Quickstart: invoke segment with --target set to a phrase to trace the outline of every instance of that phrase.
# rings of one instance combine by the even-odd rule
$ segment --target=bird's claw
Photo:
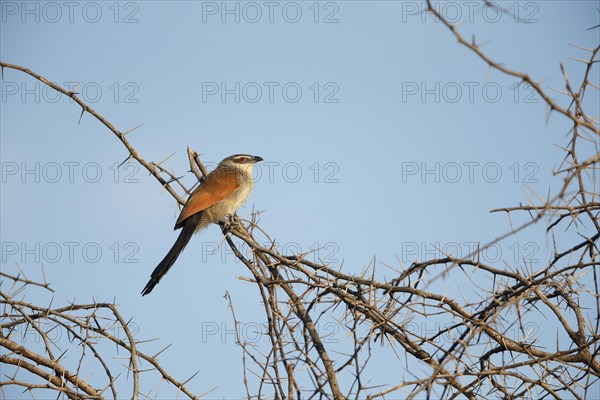
[[[235,215],[229,215],[227,219],[222,223],[222,228],[224,233],[226,233],[230,231],[237,226],[241,224],[241,222],[240,218]]]
[[[240,225],[242,222],[240,218],[236,215],[234,214],[229,216],[230,224],[233,226]]]

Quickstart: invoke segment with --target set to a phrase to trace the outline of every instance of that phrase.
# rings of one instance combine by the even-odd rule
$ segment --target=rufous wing
[[[205,181],[196,189],[192,192],[183,208],[179,217],[175,225],[175,229],[180,228],[185,220],[189,217],[221,201],[238,188],[239,184],[236,174],[223,171],[215,171],[208,175]]]

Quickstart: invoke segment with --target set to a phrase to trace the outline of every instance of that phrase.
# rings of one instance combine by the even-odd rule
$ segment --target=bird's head
[[[246,154],[236,154],[228,157],[222,160],[220,164],[221,165],[233,166],[238,167],[251,166],[258,162],[263,161],[263,158],[258,156],[254,156]]]

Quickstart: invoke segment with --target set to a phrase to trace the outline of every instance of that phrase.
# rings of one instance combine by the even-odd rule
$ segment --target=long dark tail
[[[200,215],[192,215],[185,223],[175,243],[164,258],[153,271],[150,279],[141,293],[144,296],[150,293],[168,271],[177,259],[180,254],[188,243],[196,230],[199,220]]]

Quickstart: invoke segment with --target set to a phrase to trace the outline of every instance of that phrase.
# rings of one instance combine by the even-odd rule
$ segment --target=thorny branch
[[[201,398],[189,391],[185,385],[171,376],[161,366],[158,360],[158,355],[151,356],[137,350],[138,344],[134,338],[135,331],[119,312],[115,303],[72,304],[64,307],[38,306],[22,300],[17,300],[16,296],[29,286],[31,281],[18,280],[14,277],[7,277],[0,292],[0,300],[3,310],[0,320],[0,346],[9,351],[0,355],[0,362],[17,366],[13,375],[3,375],[0,382],[0,393],[11,385],[20,386],[33,394],[34,389],[50,389],[59,392],[72,399],[95,398],[104,398],[108,388],[113,399],[119,398],[116,385],[117,380],[126,378],[114,374],[121,366],[110,359],[122,352],[128,354],[129,366],[124,372],[133,375],[131,398],[146,397],[151,393],[144,394],[140,387],[140,374],[146,368],[157,371],[159,378],[154,377],[153,382],[162,380],[173,386],[192,399]],[[27,336],[27,330],[35,330],[43,344],[38,350],[29,342],[27,347],[18,344],[19,338]],[[72,345],[57,358],[53,351],[63,348],[65,337]],[[68,362],[71,352],[80,352],[77,363]],[[85,376],[91,371],[95,372],[94,383],[88,382]],[[22,374],[21,369],[27,370],[31,374],[26,380],[18,379]],[[12,287],[6,292],[4,287],[13,281]],[[104,382],[98,374],[98,370],[104,374]],[[110,343],[114,344],[113,348],[106,346]],[[41,379],[36,380],[33,375]]]
[[[498,237],[498,241],[544,221],[554,243],[553,256],[538,269],[525,260],[516,266],[489,265],[480,261],[479,251],[464,258],[448,256],[414,263],[385,280],[376,273],[376,262],[358,277],[308,259],[307,254],[281,254],[274,239],[259,227],[259,214],[254,213],[251,220],[224,231],[227,243],[252,276],[241,278],[255,284],[265,310],[267,345],[247,342],[238,331],[236,342],[241,348],[247,398],[413,398],[587,398],[600,383],[600,287],[598,166],[600,162],[600,130],[597,118],[584,111],[584,95],[592,90],[597,97],[598,83],[590,81],[597,73],[599,46],[587,51],[582,81],[575,87],[561,64],[565,88],[561,99],[553,100],[543,86],[527,74],[513,70],[485,54],[474,39],[469,41],[427,0],[428,9],[454,36],[458,42],[495,70],[530,85],[550,110],[566,118],[572,125],[562,162],[554,173],[562,182],[546,199],[533,204],[496,208],[492,213],[522,213],[530,219]],[[162,369],[155,358],[139,353],[131,332],[113,304],[72,305],[64,308],[38,307],[1,292],[4,308],[0,346],[10,351],[0,359],[42,379],[37,383],[20,381],[16,374],[3,383],[24,387],[31,392],[39,388],[52,388],[70,398],[104,397],[107,388],[116,399],[115,377],[89,333],[94,333],[130,353],[129,367],[134,376],[133,398],[138,395],[139,360],[149,363],[166,380],[191,398],[195,397]],[[76,369],[65,368],[45,330],[39,328],[42,322],[63,330],[94,355],[106,376],[105,386],[92,386],[77,373],[87,359],[83,355]],[[143,160],[121,132],[75,95],[26,68],[1,62],[2,69],[15,69],[28,74],[71,98],[113,132],[130,153],[129,157],[138,161],[183,205],[183,200],[172,185],[180,180],[157,164]],[[369,374],[370,363],[379,352],[396,359],[397,382],[380,382]],[[46,348],[37,352],[18,345],[10,336],[19,326],[38,330]],[[345,338],[334,340],[318,325],[329,318],[345,331]],[[190,167],[200,182],[207,173],[197,153],[188,148]],[[123,339],[110,334],[98,321],[115,324],[127,334]],[[31,280],[2,274],[16,284],[29,285]],[[237,331],[240,324],[231,296],[229,305]],[[436,329],[418,329],[423,325],[434,321]],[[472,293],[464,295],[470,281]]]

